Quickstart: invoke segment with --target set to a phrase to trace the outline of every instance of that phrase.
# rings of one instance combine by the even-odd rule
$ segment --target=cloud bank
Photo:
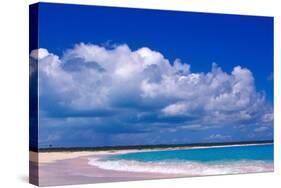
[[[81,43],[76,45],[71,49],[67,49],[61,57],[51,53],[46,49],[33,50],[30,56],[32,61],[38,61],[40,109],[41,126],[72,127],[86,127],[84,133],[81,128],[76,128],[85,135],[87,131],[94,135],[98,133],[105,134],[116,133],[113,142],[122,143],[121,134],[141,135],[145,138],[145,134],[152,135],[161,132],[166,136],[171,133],[185,130],[187,134],[192,130],[200,131],[209,130],[215,130],[201,135],[215,139],[219,136],[219,140],[233,138],[233,136],[224,136],[216,131],[220,130],[224,131],[238,129],[242,132],[235,132],[235,134],[243,134],[252,136],[249,131],[251,130],[257,134],[269,134],[265,131],[272,131],[273,117],[273,108],[267,104],[264,93],[256,90],[254,76],[250,70],[238,65],[229,73],[223,71],[217,64],[213,63],[209,72],[192,72],[191,66],[178,59],[172,62],[165,58],[163,54],[146,47],[135,50],[131,50],[126,44],[108,48],[98,45]],[[174,142],[184,142],[184,140],[178,140]],[[180,138],[185,137],[174,134]],[[155,143],[160,142],[157,138]]]

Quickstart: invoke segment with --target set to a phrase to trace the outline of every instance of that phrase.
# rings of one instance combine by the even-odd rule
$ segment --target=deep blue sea
[[[149,173],[153,173],[176,174],[190,176],[212,175],[227,174],[247,173],[262,172],[270,172],[274,170],[273,157],[273,144],[261,144],[259,145],[227,146],[197,148],[148,151],[129,152],[121,154],[106,155],[100,158],[89,158],[89,164],[104,169],[111,170]]]

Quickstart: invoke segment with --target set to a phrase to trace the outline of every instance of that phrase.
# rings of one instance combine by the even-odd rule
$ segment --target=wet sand
[[[30,152],[30,163],[31,169],[34,169],[33,175],[35,173],[38,168],[39,177],[39,185],[42,186],[67,185],[74,184],[85,184],[92,183],[111,182],[126,181],[155,179],[168,178],[183,177],[187,177],[182,175],[183,176],[169,174],[151,173],[129,172],[122,171],[108,170],[102,169],[92,165],[88,164],[89,160],[87,159],[90,157],[101,157],[101,156],[119,153],[126,153],[129,151],[119,151],[115,152],[105,151],[99,152],[44,152],[39,154],[37,159],[37,153],[33,152]],[[37,166],[36,160],[39,160],[39,169]]]

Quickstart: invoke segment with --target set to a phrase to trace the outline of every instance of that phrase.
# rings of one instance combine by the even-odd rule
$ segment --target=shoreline
[[[53,152],[49,153],[42,153],[45,155],[38,155],[39,163],[31,159],[30,162],[31,167],[30,169],[31,173],[33,169],[39,174],[39,182],[38,180],[40,186],[47,186],[68,185],[77,184],[100,183],[116,182],[125,181],[150,180],[155,179],[164,179],[171,178],[188,177],[185,175],[178,175],[157,173],[141,172],[119,171],[100,168],[97,166],[89,164],[90,160],[89,158],[93,157],[98,158],[109,155],[116,154],[127,153],[124,151],[120,152],[86,152],[76,152],[66,153],[58,152],[54,154]],[[34,155],[34,152],[30,151],[30,155]],[[46,154],[52,154],[48,156]]]
[[[144,149],[109,150],[101,151],[67,151],[35,152],[31,151],[29,152],[30,156],[31,172],[32,169],[36,170],[36,164],[38,167],[39,181],[39,185],[44,186],[74,184],[99,183],[106,182],[131,181],[136,180],[144,180],[161,179],[187,177],[202,176],[212,175],[235,174],[247,173],[270,172],[274,170],[274,163],[264,164],[257,164],[261,167],[267,167],[262,170],[256,170],[256,164],[247,164],[234,166],[237,170],[242,166],[242,171],[222,171],[218,168],[219,171],[215,172],[208,168],[208,166],[193,164],[185,165],[187,164],[181,164],[176,168],[180,167],[179,170],[184,170],[184,173],[178,173],[173,165],[166,165],[162,166],[157,164],[151,164],[135,163],[131,164],[121,163],[114,163],[106,164],[108,168],[104,168],[100,162],[95,162],[95,159],[99,159],[106,156],[139,152],[160,151],[165,151],[181,149],[192,149],[226,147],[231,147],[257,145],[268,145],[266,144],[244,144],[244,145],[197,147],[184,147],[166,148]],[[222,166],[228,169],[232,169],[234,167],[229,165],[227,166]],[[163,173],[157,169],[165,170],[165,172],[175,172],[173,173]],[[212,173],[201,171],[203,169],[211,170]],[[138,168],[147,168],[143,171]],[[200,170],[199,172],[196,172],[196,168]],[[115,167],[123,167],[119,169]]]
[[[78,151],[64,151],[66,150],[60,151],[41,151],[37,152],[33,151],[29,151],[31,161],[36,162],[38,162],[37,157],[39,160],[39,162],[45,163],[49,162],[53,162],[58,160],[71,159],[79,157],[95,155],[94,156],[108,155],[121,154],[131,153],[142,152],[164,151],[180,150],[181,149],[185,150],[186,149],[194,149],[213,148],[234,147],[252,146],[261,145],[270,145],[274,143],[258,143],[256,144],[241,144],[227,145],[207,146],[192,146],[174,147],[160,148],[140,149],[124,149],[113,150],[115,149],[110,150],[90,151],[87,150],[83,151],[84,150]]]

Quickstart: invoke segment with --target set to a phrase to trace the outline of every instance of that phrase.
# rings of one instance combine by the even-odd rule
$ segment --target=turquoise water
[[[132,160],[144,162],[152,161],[184,161],[207,162],[227,161],[248,160],[252,160],[273,161],[273,144],[268,144],[266,145],[256,145],[242,146],[218,147],[208,148],[186,149],[171,150],[161,151],[157,151],[139,152],[123,154],[110,156],[111,157],[104,158],[104,160]]]
[[[233,146],[214,147],[202,148],[180,149],[153,151],[146,151],[130,152],[123,154],[118,154],[108,155],[96,158],[89,158],[89,164],[103,169],[119,171],[149,173],[174,174],[178,175],[191,176],[216,175],[227,174],[252,173],[257,172],[271,172],[274,170],[273,155],[273,144],[265,144],[263,145],[255,145]]]

